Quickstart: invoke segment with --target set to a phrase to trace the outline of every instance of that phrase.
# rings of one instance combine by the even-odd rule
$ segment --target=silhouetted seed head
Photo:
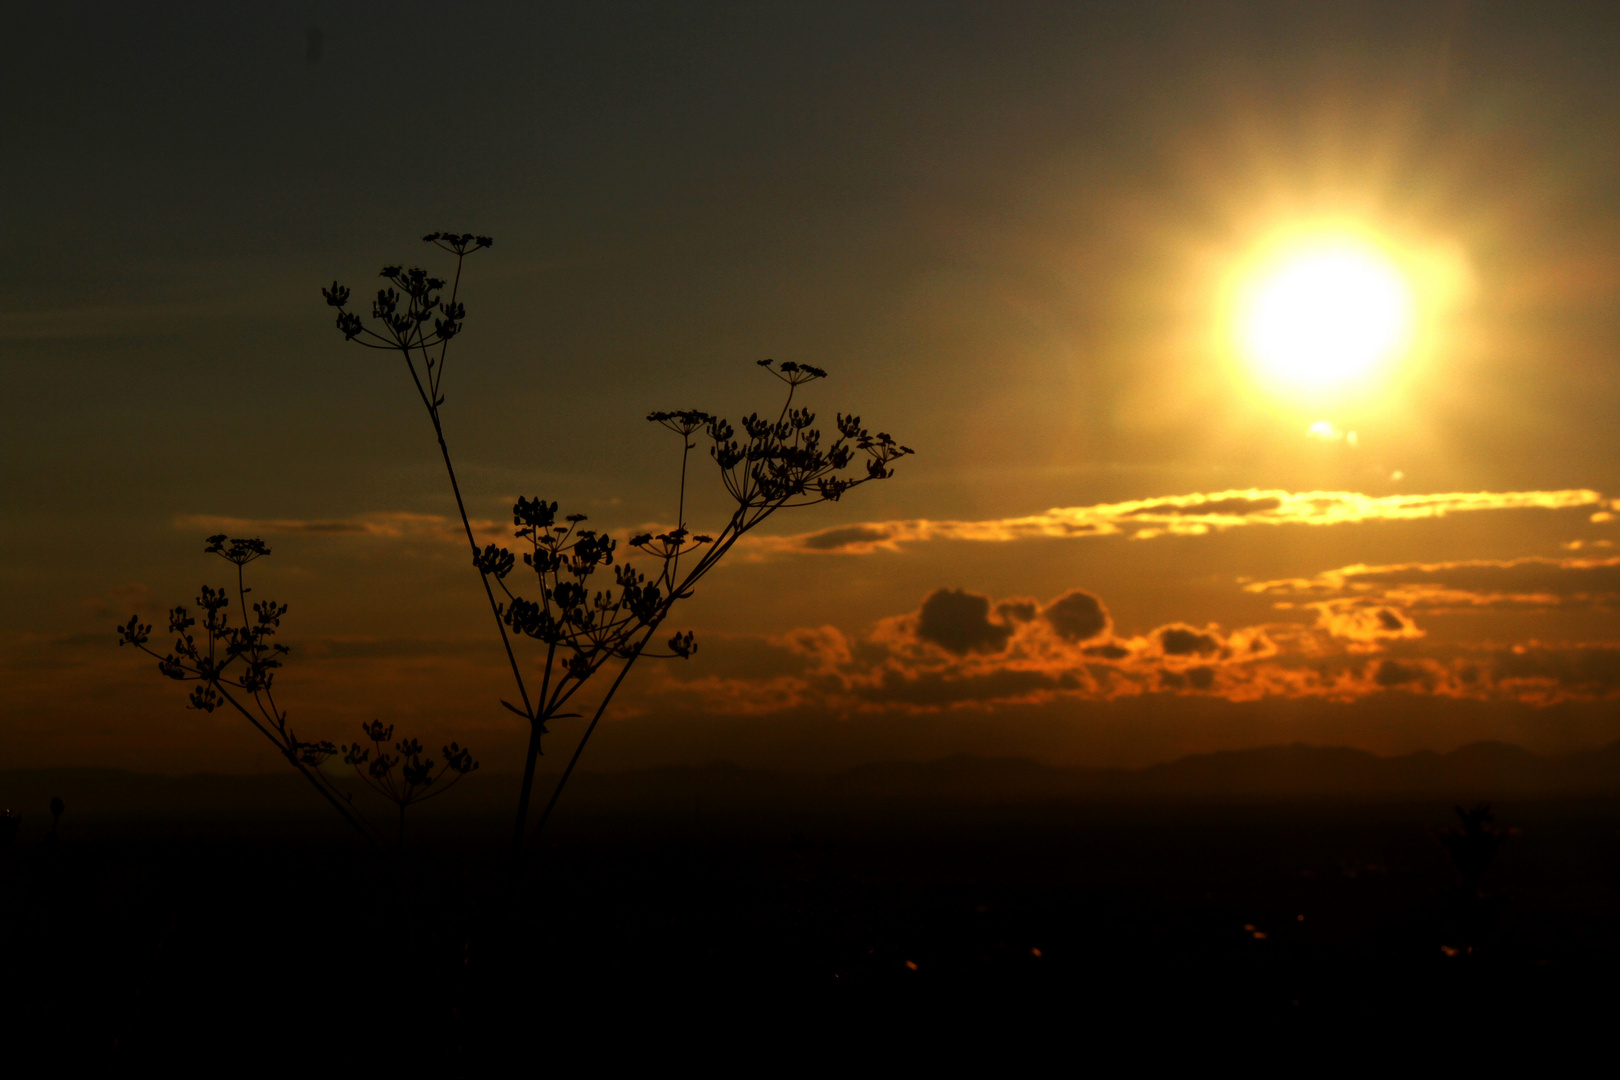
[[[304,765],[317,768],[337,752],[339,747],[329,741],[307,742],[298,741],[289,731],[289,738],[295,760]]]
[[[150,640],[151,625],[140,623],[137,615],[133,615],[128,623],[117,627],[120,648],[127,643],[138,647],[144,645]]]
[[[483,574],[492,575],[499,579],[504,579],[515,566],[515,558],[509,550],[493,545],[486,545],[485,549],[474,555],[474,564]]]
[[[219,555],[227,561],[239,566],[271,554],[271,550],[259,538],[237,538],[228,540],[223,533],[207,538],[205,549],[207,553]]]
[[[459,256],[463,255],[475,250],[492,246],[493,240],[486,236],[476,236],[470,233],[457,234],[446,232],[435,232],[423,237],[424,242],[432,243]]]
[[[660,424],[668,429],[684,436],[688,436],[694,432],[716,421],[714,416],[698,410],[684,410],[673,412],[653,412],[648,415],[648,421]]]
[[[548,528],[554,523],[558,505],[555,501],[548,504],[542,499],[528,500],[520,496],[513,508],[514,525],[524,526],[529,529]]]
[[[406,763],[402,772],[403,777],[408,789],[427,786],[433,782],[434,763],[430,761],[423,761],[413,756]]]
[[[442,754],[449,769],[463,775],[479,768],[479,762],[472,759],[470,749],[461,748],[457,743],[453,742],[442,748]]]

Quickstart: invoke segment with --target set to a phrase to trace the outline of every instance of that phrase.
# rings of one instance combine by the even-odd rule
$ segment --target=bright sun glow
[[[1414,303],[1411,286],[1397,265],[1374,248],[1354,242],[1328,242],[1297,248],[1268,264],[1257,276],[1241,313],[1240,330],[1243,351],[1266,382],[1297,391],[1328,391],[1364,378],[1395,358],[1410,344],[1414,321]]]

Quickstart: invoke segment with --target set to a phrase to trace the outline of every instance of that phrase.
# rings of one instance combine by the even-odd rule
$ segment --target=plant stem
[[[485,592],[518,690],[525,709],[533,723],[534,714],[520,668],[500,614],[500,608],[495,598],[486,573],[480,570],[480,580]],[[470,524],[436,408],[429,408],[430,415],[462,524],[474,557],[478,557],[478,547]]]
[[[557,712],[561,704],[561,700],[552,700],[551,681],[557,645],[553,641],[548,646],[543,678],[538,698],[543,715],[532,722],[529,744],[526,752],[524,773],[514,827],[512,855],[512,867],[515,874],[527,822],[537,758],[542,753],[540,742],[545,723]]]
[[[479,553],[449,452],[438,410],[437,380],[425,388],[413,360],[411,343],[403,340],[399,344],[412,379],[432,423],[466,537],[475,561]],[[521,672],[500,614],[500,607],[495,598],[486,573],[480,568],[480,578],[518,690],[526,712],[532,723],[534,713]],[[445,355],[441,350],[441,365]]]
[[[290,762],[367,842],[381,854],[388,855],[387,850],[368,824],[358,817],[355,811],[336,796],[333,791],[296,758],[295,753],[277,741],[248,710],[222,687],[218,687],[221,697],[264,733],[280,749]]]
[[[528,844],[532,845],[543,830],[586,745],[605,710],[633,664],[656,629],[656,625],[649,627],[635,650],[626,660],[615,680],[596,710],[589,725],[580,740],[568,764],[556,785],[546,807],[529,838]]]
[[[522,848],[537,762],[540,752],[541,722],[531,722],[531,730],[525,758],[525,766],[514,827],[512,851],[512,871],[515,879]]]

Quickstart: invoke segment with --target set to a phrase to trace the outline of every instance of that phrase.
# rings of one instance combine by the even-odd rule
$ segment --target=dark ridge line
[[[750,768],[723,761],[702,765],[673,765],[580,774],[580,802],[591,809],[675,804],[689,812],[700,804],[809,807],[883,803],[1014,804],[1198,800],[1240,802],[1620,797],[1620,744],[1555,755],[1540,755],[1511,744],[1487,741],[1469,744],[1444,753],[1427,750],[1387,757],[1352,748],[1293,744],[1198,754],[1146,767],[1103,769],[1045,765],[1026,758],[960,754],[932,760],[874,762],[831,772]],[[296,775],[197,773],[174,777],[120,769],[58,768],[0,771],[0,806],[28,813],[57,793],[86,815],[199,818],[321,813],[325,810],[300,789]],[[446,798],[436,814],[491,810],[509,801],[518,777],[496,772]]]

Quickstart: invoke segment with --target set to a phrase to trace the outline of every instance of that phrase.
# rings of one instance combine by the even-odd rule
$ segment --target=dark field
[[[57,1045],[159,1056],[206,1038],[261,1043],[267,1029],[310,1049],[350,1046],[380,1028],[406,1034],[423,1061],[454,1053],[468,1070],[534,1024],[601,1009],[661,1022],[702,1012],[825,1008],[962,1010],[982,1033],[993,1017],[1048,1011],[1094,1023],[1232,1014],[1253,1019],[1450,1016],[1477,1023],[1552,1009],[1567,1015],[1613,1004],[1620,902],[1620,799],[1500,802],[1496,820],[1515,829],[1486,876],[1486,896],[1468,908],[1434,830],[1454,819],[1446,802],[1057,802],[981,805],[949,799],[778,805],[708,799],[700,788],[689,798],[626,806],[584,793],[558,825],[515,904],[496,847],[466,838],[500,836],[501,822],[470,805],[423,821],[413,849],[420,890],[403,890],[326,820],[310,813],[121,815],[68,809],[52,842],[46,813],[28,814],[5,867],[7,1021]]]

